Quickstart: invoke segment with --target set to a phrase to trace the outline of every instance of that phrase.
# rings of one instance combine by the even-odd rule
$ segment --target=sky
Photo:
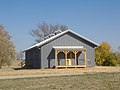
[[[17,51],[18,52],[25,49],[29,47],[35,43],[35,39],[29,34],[32,29],[36,29],[38,24],[45,22],[51,24],[63,24],[67,26],[72,30],[94,41],[99,44],[102,42],[108,42],[116,52],[119,45],[120,47],[120,0],[0,0],[0,24],[4,25],[6,30],[12,37],[12,41],[13,41]]]

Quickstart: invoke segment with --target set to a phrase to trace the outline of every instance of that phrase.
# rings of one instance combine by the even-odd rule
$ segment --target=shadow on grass
[[[39,68],[26,68],[23,67],[19,68],[12,68],[15,70],[26,70],[37,69],[41,69]]]

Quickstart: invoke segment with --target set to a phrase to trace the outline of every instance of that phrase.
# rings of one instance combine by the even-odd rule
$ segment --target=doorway
[[[66,61],[66,65],[69,65],[67,66],[73,65],[71,63],[71,59],[67,59]]]

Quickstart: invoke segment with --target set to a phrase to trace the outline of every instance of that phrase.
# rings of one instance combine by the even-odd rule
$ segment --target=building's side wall
[[[55,64],[55,53],[53,49],[53,46],[82,46],[87,49],[87,59],[88,61],[87,66],[89,66],[93,67],[95,65],[94,56],[94,45],[84,40],[83,39],[76,36],[71,33],[68,33],[64,35],[60,37],[59,37],[56,39],[42,46],[41,47],[41,66],[42,68],[46,68],[53,67]],[[83,60],[81,59],[84,59],[83,54],[80,54],[78,58],[78,64],[81,63],[83,63]],[[63,65],[64,61],[62,58],[60,62],[61,63],[62,63]]]
[[[41,60],[40,56],[41,58],[40,49],[36,48],[29,50],[25,52],[26,59],[25,57],[26,65],[26,67],[29,68],[41,68],[41,62],[40,58]]]

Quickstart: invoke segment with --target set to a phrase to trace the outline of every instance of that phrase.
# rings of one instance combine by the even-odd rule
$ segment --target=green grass
[[[4,80],[0,80],[0,90],[120,90],[120,73],[97,73],[95,74],[89,74],[73,76],[66,76],[52,77],[36,78],[28,78],[20,79]]]

